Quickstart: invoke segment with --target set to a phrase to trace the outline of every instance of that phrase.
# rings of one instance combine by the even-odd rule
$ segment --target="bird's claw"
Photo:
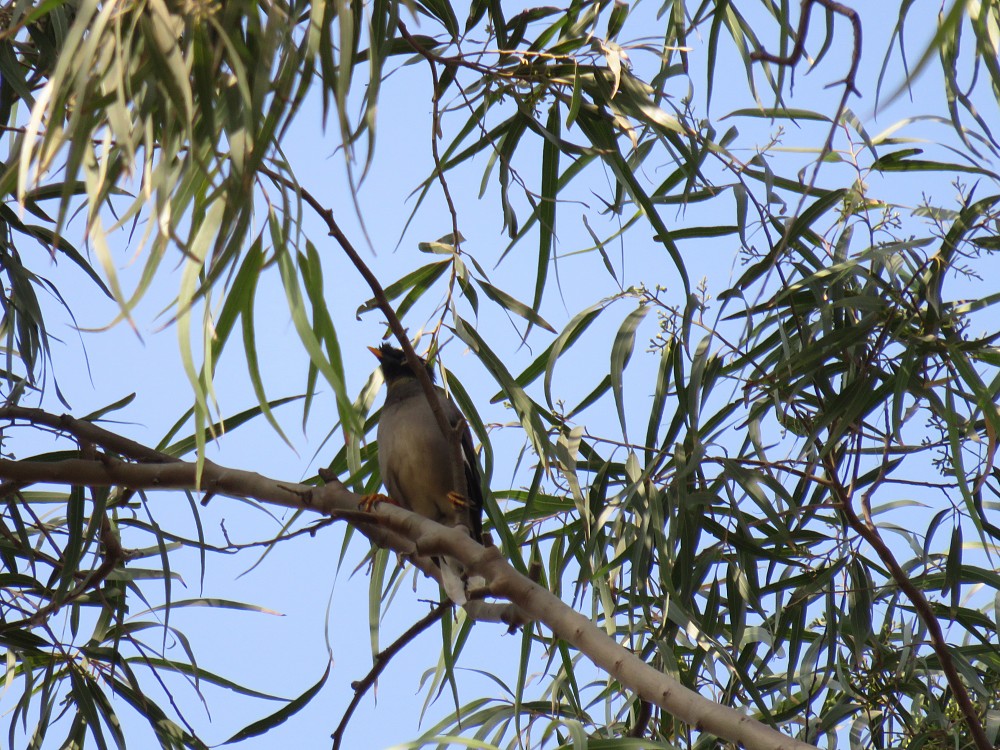
[[[372,512],[377,505],[382,502],[386,502],[395,505],[399,505],[390,497],[380,493],[372,493],[363,496],[358,505],[359,509],[365,512]]]
[[[469,502],[462,494],[453,490],[448,493],[447,496],[448,501],[455,507],[460,508],[465,508],[469,507]]]

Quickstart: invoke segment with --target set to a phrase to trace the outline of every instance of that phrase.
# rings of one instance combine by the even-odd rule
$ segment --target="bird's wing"
[[[472,438],[467,422],[462,437],[462,444],[465,474],[469,495],[469,514],[472,538],[482,544],[482,519],[484,504],[481,475],[480,469]]]
[[[446,405],[446,414],[450,423],[453,427],[461,422],[465,423],[462,435],[462,446],[464,470],[469,497],[467,499],[469,503],[468,511],[471,537],[477,542],[482,543],[482,520],[484,505],[484,501],[480,468],[468,422],[456,404],[446,396],[443,390],[439,389],[443,400]]]

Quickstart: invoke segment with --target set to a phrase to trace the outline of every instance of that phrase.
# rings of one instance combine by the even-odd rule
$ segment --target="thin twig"
[[[831,12],[845,17],[851,22],[855,38],[850,69],[846,78],[829,85],[843,84],[845,88],[837,110],[826,142],[816,162],[817,167],[831,150],[835,133],[846,107],[850,94],[861,95],[856,86],[856,78],[860,63],[862,43],[862,29],[859,15],[856,10],[834,0],[802,0],[799,23],[795,44],[791,53],[787,56],[778,56],[759,49],[750,54],[750,60],[768,62],[779,65],[795,66],[802,57],[808,32],[811,6],[815,4],[821,5]],[[814,185],[815,173],[809,187]]]
[[[13,421],[20,420],[28,422],[33,426],[43,425],[60,432],[64,432],[82,441],[96,444],[124,456],[140,461],[151,463],[180,461],[178,458],[150,448],[137,442],[98,426],[90,421],[78,419],[65,414],[57,415],[40,409],[15,406],[0,407],[0,421],[9,420]]]
[[[995,750],[994,745],[989,741],[967,689],[954,663],[938,619],[922,591],[913,582],[909,574],[904,571],[874,525],[867,524],[858,516],[853,507],[851,493],[839,480],[836,466],[831,455],[827,454],[824,459],[824,465],[831,478],[834,492],[840,502],[842,511],[851,528],[873,548],[897,585],[910,600],[915,610],[927,629],[932,648],[937,656],[942,670],[978,750]]]
[[[834,0],[802,0],[799,23],[795,44],[791,53],[787,56],[776,56],[762,49],[751,52],[750,60],[769,62],[778,65],[795,66],[803,56],[808,30],[811,7],[817,3],[833,13],[845,16],[852,25],[854,36],[851,65],[847,77],[830,85],[844,84],[844,90],[822,150],[813,165],[811,176],[800,196],[794,216],[798,216],[802,213],[807,197],[811,195],[817,180],[820,167],[824,159],[832,150],[834,137],[847,106],[848,99],[852,93],[860,96],[856,83],[857,72],[859,68],[862,48],[862,28],[860,18],[856,10]],[[789,220],[780,240],[768,254],[773,262],[787,247],[789,234],[794,226],[794,222]]]
[[[339,724],[331,736],[333,740],[333,750],[339,750],[348,723],[364,696],[373,685],[395,655],[431,625],[438,621],[452,605],[450,600],[439,604],[420,620],[415,623],[389,646],[376,655],[372,669],[362,680],[351,683],[355,693]]]
[[[441,160],[438,145],[438,138],[441,131],[439,99],[439,79],[435,57],[412,37],[402,20],[397,20],[397,27],[408,44],[428,62],[432,79],[432,110],[431,149],[437,180],[441,187],[450,214],[452,227],[452,243],[454,250],[448,287],[448,294],[442,314],[442,320],[450,308],[458,273],[457,268],[458,257],[462,252],[461,241],[462,237],[459,229],[457,212]],[[466,497],[471,497],[473,490],[469,485],[464,466],[462,442],[463,431],[469,427],[462,421],[446,430],[442,428],[449,445],[452,458],[452,483],[454,488],[464,490],[462,494]]]
[[[458,225],[457,211],[444,173],[437,142],[440,133],[439,78],[437,71],[435,56],[419,44],[412,36],[403,22],[398,19],[397,27],[404,38],[414,51],[421,55],[428,63],[431,72],[433,89],[432,102],[432,124],[431,143],[432,155],[435,166],[435,172],[439,182],[451,216],[454,246],[460,251],[460,235]]]
[[[106,515],[103,515],[101,523],[100,535],[103,548],[102,555],[103,559],[99,567],[88,573],[80,583],[61,600],[53,600],[48,604],[39,608],[29,616],[24,619],[0,623],[0,634],[26,627],[36,627],[53,615],[66,605],[72,603],[93,590],[97,590],[122,561],[128,560],[128,553],[122,547]]]
[[[327,226],[329,235],[334,238],[368,285],[372,292],[378,306],[385,316],[392,332],[405,354],[409,364],[422,386],[442,433],[446,436],[450,436],[452,429],[434,386],[423,365],[422,361],[415,351],[379,280],[367,265],[336,221],[332,209],[325,206],[305,188],[281,174],[261,165],[258,170],[265,175],[298,193],[302,198],[319,216]]]

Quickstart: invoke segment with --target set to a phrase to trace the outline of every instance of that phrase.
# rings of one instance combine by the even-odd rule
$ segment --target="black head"
[[[368,347],[378,360],[386,383],[390,384],[401,379],[416,377],[403,351],[387,343],[383,343],[379,348]],[[432,382],[434,382],[435,376],[434,369],[421,359]]]

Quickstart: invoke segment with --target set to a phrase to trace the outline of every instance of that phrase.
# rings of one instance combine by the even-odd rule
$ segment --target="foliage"
[[[186,493],[195,535],[160,526],[149,511],[156,497],[125,485],[102,487],[59,473],[39,489],[12,477],[23,433],[50,434],[49,448],[30,461],[169,462],[204,449],[222,430],[215,399],[219,362],[242,355],[259,404],[225,425],[264,420],[284,439],[261,369],[255,313],[263,280],[277,277],[308,363],[303,421],[329,388],[346,439],[330,466],[358,493],[377,488],[372,382],[354,396],[340,339],[352,324],[327,308],[330,237],[362,263],[333,217],[331,199],[301,185],[284,139],[312,96],[339,137],[350,194],[365,223],[358,194],[379,152],[379,98],[391,75],[409,76],[426,90],[434,136],[419,142],[433,167],[415,188],[411,220],[436,209],[448,213],[446,237],[419,237],[429,261],[380,282],[397,315],[447,364],[460,342],[474,354],[524,444],[519,458],[498,456],[484,418],[454,371],[447,380],[482,445],[483,462],[516,464],[510,487],[491,482],[490,526],[505,555],[651,665],[715,700],[811,744],[923,748],[984,746],[1000,737],[999,578],[996,570],[1000,359],[993,279],[1000,221],[996,143],[989,126],[1000,86],[995,45],[1000,5],[955,3],[941,13],[926,48],[904,35],[926,9],[902,1],[884,32],[882,71],[853,73],[850,16],[831,2],[804,3],[809,31],[786,2],[668,0],[658,8],[601,1],[525,8],[476,0],[465,11],[446,2],[80,2],[4,5],[0,101],[9,154],[1,175],[4,373],[0,620],[9,690],[17,692],[8,727],[39,748],[60,716],[69,720],[64,743],[127,744],[112,694],[149,721],[163,747],[204,747],[197,730],[155,684],[167,672],[271,700],[202,667],[170,613],[196,606],[250,608],[237,602],[174,597],[172,561],[193,548],[203,564],[216,551],[201,527],[195,492]],[[92,427],[127,401],[73,421],[25,407],[57,394],[60,374],[45,315],[67,296],[40,271],[48,257],[37,246],[79,265],[90,294],[113,298],[121,321],[133,322],[140,299],[166,287],[194,404],[155,450]],[[480,747],[710,747],[717,742],[584,664],[583,654],[539,625],[528,624],[516,681],[502,700],[480,695],[425,732],[418,745],[457,735]],[[479,185],[509,238],[502,253],[472,253],[462,235]],[[474,622],[460,614],[444,618],[443,656],[427,690],[451,690]],[[798,39],[813,65],[848,78],[815,103],[792,87],[802,68],[760,52],[792,55]],[[838,97],[856,90],[890,108],[919,91],[903,119],[880,133]],[[372,554],[375,630],[402,579],[381,550]],[[326,678],[234,739],[267,731],[309,702]],[[141,230],[137,281],[121,278],[120,237]],[[560,283],[559,271],[579,255],[593,283]],[[745,75],[745,100],[719,114],[734,85],[734,70]],[[491,323],[506,315],[520,327],[514,344]],[[315,526],[298,515],[275,545]],[[182,644],[186,661],[166,657],[166,636]],[[539,351],[529,363],[516,357],[521,338]],[[945,203],[913,178],[955,193]],[[529,685],[528,669],[541,660],[546,679]],[[706,268],[734,266],[729,282]],[[377,287],[362,316],[380,307]]]

